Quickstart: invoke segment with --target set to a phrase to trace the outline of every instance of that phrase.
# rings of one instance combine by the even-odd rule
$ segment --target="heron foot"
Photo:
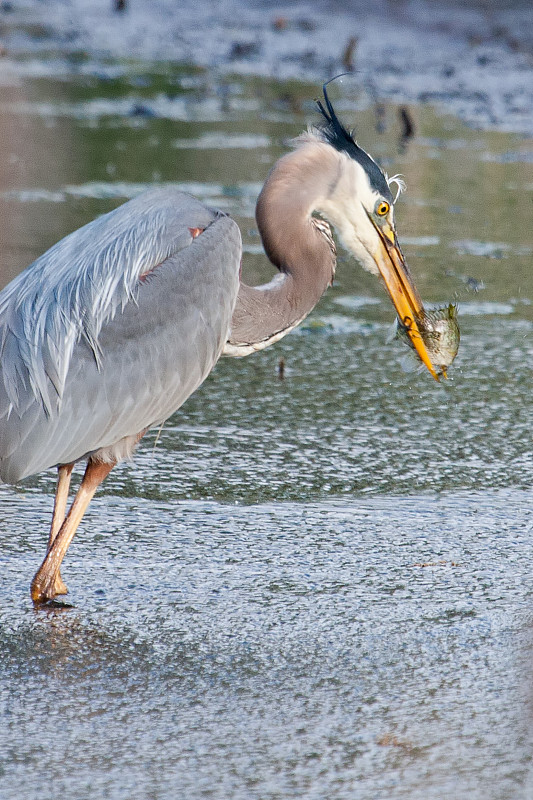
[[[32,600],[35,605],[39,605],[49,603],[58,595],[68,594],[68,590],[60,575],[59,571],[54,575],[49,576],[45,574],[41,575],[41,570],[39,570],[32,580],[30,591]]]

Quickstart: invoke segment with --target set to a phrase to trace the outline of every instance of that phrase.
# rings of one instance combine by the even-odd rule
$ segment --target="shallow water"
[[[531,662],[531,358],[533,354],[533,296],[531,219],[533,143],[517,136],[471,130],[429,108],[413,108],[417,132],[412,142],[400,142],[397,108],[389,105],[379,117],[365,93],[348,93],[340,104],[347,123],[356,124],[360,142],[409,185],[396,210],[399,236],[423,298],[432,304],[458,301],[462,345],[448,382],[437,385],[427,374],[401,366],[411,356],[400,343],[387,341],[394,314],[379,284],[341,254],[336,282],[302,328],[266,352],[241,361],[224,359],[204,385],[160,431],[145,438],[134,461],[116,468],[93,503],[65,562],[64,574],[77,608],[64,612],[34,612],[27,596],[29,581],[42,556],[53,496],[54,474],[37,475],[19,488],[0,488],[0,652],[0,775],[3,797],[214,798],[491,798],[530,798]],[[0,208],[4,225],[0,267],[4,282],[65,233],[158,180],[173,182],[236,216],[245,239],[245,270],[250,283],[269,278],[253,219],[254,201],[268,168],[313,116],[314,85],[219,77],[178,67],[133,67],[117,76],[26,79],[0,89]],[[285,360],[285,378],[278,379],[279,358]]]
[[[95,504],[69,558],[68,573],[78,608],[65,613],[35,613],[21,599],[43,543],[34,523],[49,512],[47,498],[33,492],[15,499],[17,547],[8,559],[9,605],[2,610],[3,737],[3,797],[214,797],[218,798],[353,797],[443,798],[463,797],[526,798],[525,779],[530,760],[527,707],[531,650],[529,644],[531,493],[509,490],[398,498],[387,495],[306,502],[265,502],[251,506],[197,501],[175,502],[120,497],[114,488]]]

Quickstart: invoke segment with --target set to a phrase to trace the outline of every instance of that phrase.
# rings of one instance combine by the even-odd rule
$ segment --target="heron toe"
[[[64,595],[68,594],[68,589],[61,576],[59,571],[56,577],[54,585],[55,595]]]

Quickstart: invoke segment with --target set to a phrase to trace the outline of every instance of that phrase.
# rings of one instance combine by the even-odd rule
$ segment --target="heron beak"
[[[422,319],[424,312],[422,301],[414,283],[400,248],[395,232],[392,227],[388,224],[378,228],[372,221],[379,235],[379,246],[373,256],[399,318],[405,328],[413,346],[421,360],[435,380],[439,380],[438,375],[431,361],[419,327],[418,320]]]

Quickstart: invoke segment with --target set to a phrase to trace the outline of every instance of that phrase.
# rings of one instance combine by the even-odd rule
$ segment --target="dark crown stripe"
[[[372,188],[392,203],[392,196],[385,175],[376,163],[355,141],[352,134],[342,124],[338,119],[327,93],[326,87],[330,81],[323,85],[323,91],[325,107],[320,100],[316,101],[318,109],[326,121],[320,128],[321,133],[326,141],[337,150],[344,153],[359,163],[366,173]]]

